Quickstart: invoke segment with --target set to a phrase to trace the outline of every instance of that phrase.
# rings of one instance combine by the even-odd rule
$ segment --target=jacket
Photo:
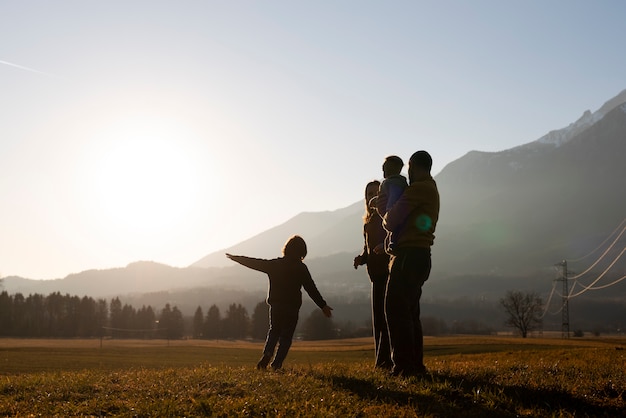
[[[382,225],[382,219],[375,210],[367,221],[365,222],[363,231],[364,239],[364,247],[361,255],[362,262],[366,264],[369,277],[372,282],[374,278],[387,278],[389,258],[388,254],[375,254],[374,248],[385,241],[386,232]]]
[[[267,302],[269,305],[278,309],[293,310],[298,311],[302,303],[302,296],[301,287],[305,289],[313,301],[321,308],[327,305],[317,288],[306,265],[301,260],[290,258],[261,259],[242,256],[232,256],[232,260],[252,269],[266,273],[269,278],[269,282]]]
[[[390,208],[402,194],[408,185],[406,178],[402,175],[398,174],[399,175],[393,175],[387,178],[381,183],[376,201],[376,208],[381,217],[385,215]]]
[[[430,174],[411,181],[411,182],[402,195],[383,218],[383,225],[387,231],[394,231],[394,236],[397,232],[397,240],[395,240],[395,248],[399,249],[409,247],[428,248],[433,245],[435,228],[438,220],[440,205],[439,194],[436,183]]]

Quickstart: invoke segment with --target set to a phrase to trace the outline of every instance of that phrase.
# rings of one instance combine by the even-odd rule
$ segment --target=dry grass
[[[0,416],[214,416],[219,417],[244,416],[467,417],[626,417],[626,338],[560,340],[544,338],[523,339],[508,337],[444,337],[426,339],[426,363],[431,373],[423,378],[393,378],[372,369],[372,344],[370,339],[315,342],[295,341],[282,373],[260,372],[253,368],[263,345],[259,342],[233,341],[146,341],[104,340],[102,350],[98,340],[0,340]]]

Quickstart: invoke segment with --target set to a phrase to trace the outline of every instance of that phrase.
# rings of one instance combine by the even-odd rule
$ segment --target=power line
[[[553,283],[553,285],[550,293],[546,302],[544,311],[540,317],[540,318],[544,318],[545,316],[548,312],[548,310],[552,297],[555,292],[556,286],[556,280],[554,280]],[[560,310],[554,313],[550,312],[551,314],[555,314],[559,312],[560,312]]]
[[[160,328],[140,329],[132,329],[124,328],[104,327],[103,325],[102,329],[116,331],[133,333],[131,332],[151,332],[167,330],[167,328]]]
[[[597,251],[603,246],[621,229],[618,235],[613,241],[590,267],[581,273],[574,276],[567,276],[571,273],[567,270],[567,259],[555,265],[562,267],[562,271],[559,277],[555,280],[543,313],[541,319],[548,313],[549,305],[555,292],[562,298],[562,303],[560,309],[552,314],[562,313],[562,331],[563,337],[569,337],[569,300],[582,294],[590,290],[597,290],[607,288],[616,284],[626,279],[626,275],[610,283],[600,286],[595,286],[607,273],[621,257],[626,250],[625,246],[621,252],[599,276],[591,283],[587,286],[583,285],[577,280],[592,270],[610,252],[626,231],[626,225],[625,227],[626,217],[620,223],[599,246],[588,254],[580,258],[570,261],[579,261],[589,256]],[[563,284],[563,291],[560,295],[556,288],[556,282],[560,280]],[[574,289],[577,284],[583,288],[583,289],[574,294]],[[572,287],[568,291],[568,280],[574,280]]]
[[[613,266],[621,257],[626,251],[626,246],[621,252],[605,270],[588,286],[583,285],[577,282],[584,289],[577,293],[568,295],[568,298],[573,298],[578,296],[584,293],[589,290],[597,290],[609,287],[623,280],[626,276],[623,277],[611,283],[598,287],[593,287]]]
[[[589,268],[583,272],[573,277],[569,278],[573,280],[580,278],[581,277],[593,269],[608,253],[615,245],[619,240],[626,230],[626,225],[619,234],[613,241],[611,244],[600,256]]]
[[[579,258],[571,260],[569,260],[570,263],[574,263],[580,261],[581,261],[594,253],[598,250],[616,233],[622,226],[626,221],[625,217],[620,224],[612,231],[606,239],[593,250],[589,253]]]
[[[561,278],[557,281],[562,281],[563,285],[562,308],[561,307],[562,319],[562,338],[569,338],[569,300],[570,298],[568,294],[568,278],[567,261],[563,259],[562,263],[557,264],[562,267]]]

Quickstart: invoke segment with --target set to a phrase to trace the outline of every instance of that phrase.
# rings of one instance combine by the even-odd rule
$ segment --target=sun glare
[[[186,149],[181,128],[156,118],[137,118],[114,125],[101,134],[100,143],[105,145],[99,153],[95,180],[96,194],[100,207],[100,212],[108,219],[108,223],[128,233],[159,232],[175,227],[190,209],[193,203],[195,178],[192,161],[192,150]]]

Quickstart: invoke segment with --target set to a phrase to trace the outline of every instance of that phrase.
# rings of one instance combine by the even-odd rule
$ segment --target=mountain
[[[291,236],[297,234],[302,236],[307,243],[308,252],[311,258],[324,257],[338,253],[348,251],[355,254],[363,247],[362,230],[362,216],[364,212],[363,202],[357,202],[347,207],[333,211],[317,212],[304,212],[282,224],[231,247],[210,254],[192,264],[192,267],[209,267],[232,266],[232,262],[224,256],[225,252],[248,255],[263,258],[272,258],[278,256],[287,239]]]
[[[17,277],[3,277],[3,287],[11,293],[29,294],[34,293],[46,294],[57,292],[75,295],[98,297],[112,297],[127,294],[162,291],[195,286],[200,286],[207,283],[209,277],[220,276],[219,269],[177,268],[154,262],[134,262],[123,268],[118,268],[98,270],[89,270],[69,275],[63,279],[49,280],[34,280]]]
[[[491,153],[473,151],[447,166],[436,178],[440,189],[442,206],[434,251],[441,270],[455,275],[463,271],[474,273],[527,274],[542,268],[548,268],[563,259],[579,257],[595,247],[626,217],[626,195],[624,191],[626,143],[626,90],[611,100],[595,113],[587,112],[575,123],[559,131],[554,131],[534,142],[501,152]]]

